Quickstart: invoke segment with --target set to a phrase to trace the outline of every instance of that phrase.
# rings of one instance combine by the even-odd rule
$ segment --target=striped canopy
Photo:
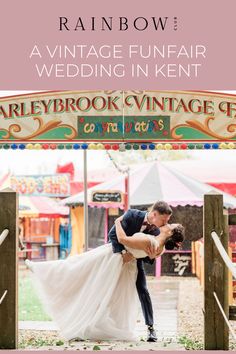
[[[22,217],[29,217],[36,218],[41,217],[54,218],[58,217],[67,216],[69,213],[69,208],[64,206],[59,205],[57,202],[52,199],[47,197],[29,196],[19,196],[19,216]]]
[[[165,166],[159,162],[152,162],[150,163],[146,163],[133,168],[130,173],[130,205],[133,206],[151,205],[158,200],[164,200],[172,206],[182,205],[180,206],[190,205],[203,206],[203,195],[213,191],[224,195],[224,205],[228,208],[236,208],[236,198],[213,187],[207,184],[195,180],[182,174],[182,173]],[[117,190],[125,192],[124,174],[109,181],[97,185],[88,189],[88,200],[90,206],[113,207],[112,205],[105,204],[95,205],[91,200],[92,192],[98,190]],[[60,202],[64,205],[72,206],[75,205],[83,205],[84,197],[84,193],[82,192],[65,199]],[[118,206],[123,209],[123,203]]]

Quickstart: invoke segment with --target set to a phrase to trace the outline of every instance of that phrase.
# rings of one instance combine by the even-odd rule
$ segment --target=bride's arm
[[[117,218],[115,222],[116,227],[116,231],[119,242],[125,246],[127,246],[134,249],[142,250],[146,251],[148,247],[149,247],[151,243],[150,240],[147,235],[143,234],[137,235],[133,235],[132,237],[128,237],[124,231],[121,224],[121,218]]]

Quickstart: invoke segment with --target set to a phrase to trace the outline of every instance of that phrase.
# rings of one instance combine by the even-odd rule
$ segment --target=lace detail
[[[144,250],[140,250],[134,249],[130,247],[126,247],[127,251],[129,251],[134,257],[138,259],[139,258],[144,258],[148,256],[146,252]],[[147,234],[146,236],[150,239],[151,243],[151,246],[154,246],[158,251],[158,249],[160,246],[158,239],[154,236],[150,235]],[[160,256],[163,252],[159,255]],[[135,234],[138,235],[138,234],[139,233]]]

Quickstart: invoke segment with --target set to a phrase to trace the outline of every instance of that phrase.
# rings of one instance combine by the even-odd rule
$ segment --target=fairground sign
[[[11,176],[10,183],[12,189],[21,195],[36,196],[59,197],[66,197],[70,195],[70,176],[67,174],[56,174],[54,175],[42,175],[20,176]]]
[[[170,142],[236,141],[236,96],[205,92],[189,92],[129,91],[125,92],[119,91],[73,92],[65,91],[33,94],[0,99],[0,143],[27,142],[100,142]]]
[[[114,202],[119,203],[123,202],[123,193],[120,191],[94,191],[92,194],[92,202],[97,203],[107,203]]]

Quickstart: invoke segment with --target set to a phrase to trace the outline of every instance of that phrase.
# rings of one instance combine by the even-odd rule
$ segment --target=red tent
[[[69,208],[61,206],[55,201],[52,198],[35,196],[20,196],[19,199],[19,216],[22,217],[28,217],[37,218],[41,217],[54,218],[58,217],[67,216],[69,213]]]

